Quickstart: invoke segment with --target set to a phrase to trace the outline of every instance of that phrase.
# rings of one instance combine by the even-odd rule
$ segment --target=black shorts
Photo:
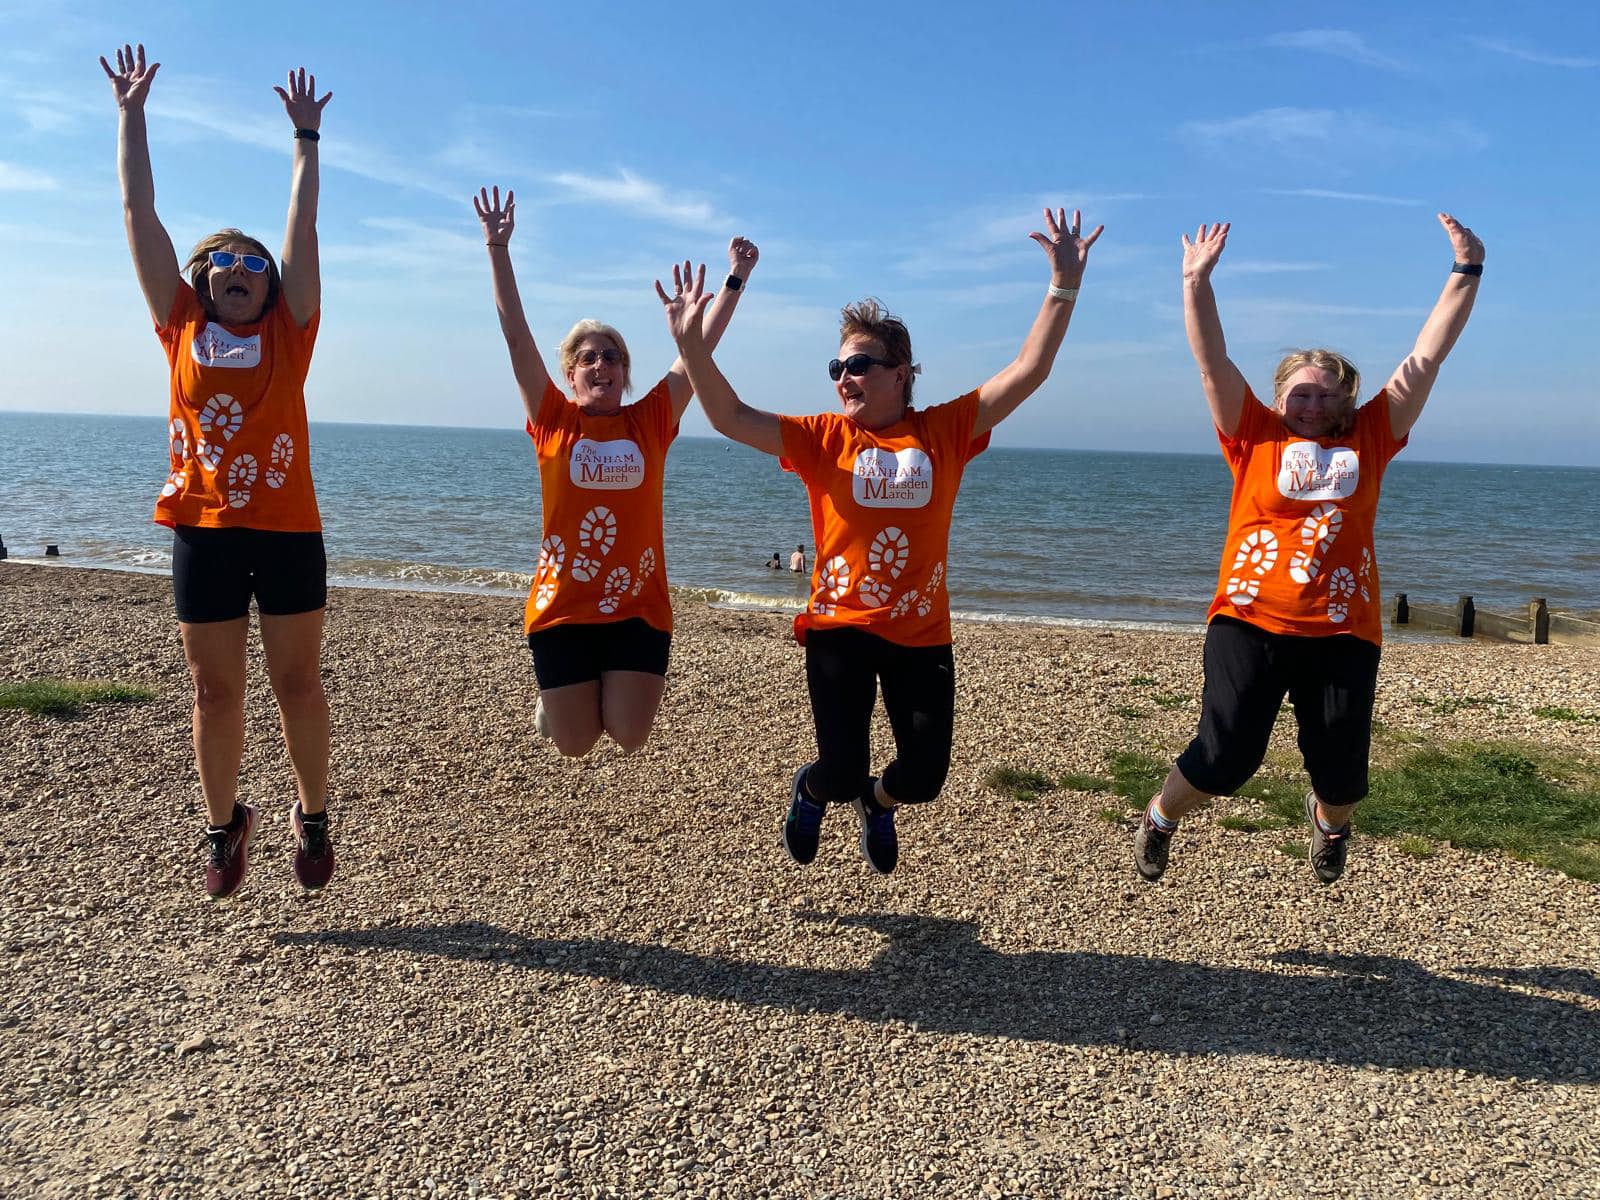
[[[279,532],[236,527],[206,528],[179,525],[174,530],[172,576],[178,619],[185,623],[221,622],[247,616],[252,594],[262,615],[292,615],[324,609],[327,595],[325,546],[321,532]]]
[[[1352,804],[1367,795],[1370,740],[1380,647],[1349,634],[1318,637],[1275,634],[1231,617],[1217,616],[1208,627],[1204,649],[1204,686],[1199,732],[1175,765],[1193,788],[1211,795],[1232,795],[1260,768],[1285,694],[1293,704],[1299,731],[1299,747],[1314,789],[1324,804]]]
[[[631,671],[666,676],[670,654],[671,634],[655,628],[639,617],[620,621],[603,623],[567,623],[528,633],[528,642],[539,688],[545,690],[598,680],[604,672]]]

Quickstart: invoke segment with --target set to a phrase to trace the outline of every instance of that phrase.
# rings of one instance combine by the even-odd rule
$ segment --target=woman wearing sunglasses
[[[810,499],[816,552],[809,609],[795,619],[795,634],[805,649],[818,759],[795,772],[783,835],[786,851],[801,865],[814,860],[826,805],[848,803],[860,819],[862,853],[874,871],[888,875],[898,862],[895,806],[935,800],[944,784],[951,756],[955,691],[949,608],[944,586],[951,514],[965,465],[987,446],[990,431],[1043,384],[1049,374],[1071,317],[1089,252],[1104,228],[1080,237],[1081,214],[1044,211],[1048,233],[1029,234],[1047,253],[1052,275],[1048,293],[1015,360],[973,392],[923,411],[912,408],[913,363],[909,332],[871,299],[843,309],[839,355],[827,365],[842,411],[794,419],[743,405],[711,358],[709,338],[701,335],[701,315],[707,303],[699,280],[680,279],[672,297],[656,285],[690,380],[714,426],[724,435],[775,456],[804,481]],[[880,682],[897,753],[878,778],[870,775],[870,722]]]
[[[631,386],[631,359],[620,332],[593,319],[576,323],[559,345],[560,373],[572,395],[564,393],[547,371],[526,320],[509,253],[514,224],[514,194],[508,191],[503,206],[497,186],[473,198],[488,249],[496,306],[538,458],[542,512],[542,547],[523,618],[540,694],[535,715],[537,729],[567,756],[583,756],[606,733],[626,752],[636,751],[648,740],[663,694],[673,625],[664,561],[662,497],[665,459],[693,391],[681,359],[639,402],[622,404]],[[729,245],[729,276],[706,322],[706,338],[715,346],[732,315],[742,287],[759,259],[756,245],[736,237]],[[687,262],[673,272],[686,282],[691,270]]]
[[[330,881],[335,863],[325,808],[330,717],[319,668],[326,590],[323,540],[310,471],[304,386],[318,327],[320,288],[316,226],[319,122],[331,94],[316,99],[314,76],[290,71],[287,88],[275,88],[293,128],[294,161],[281,275],[263,243],[229,228],[201,240],[180,270],[170,237],[156,215],[144,106],[159,63],[147,65],[143,45],[117,50],[115,69],[101,57],[119,109],[119,170],[127,235],[139,283],[168,358],[170,472],[155,507],[155,520],[174,529],[173,582],[182,642],[195,687],[193,737],[207,813],[205,889],[214,900],[231,896],[244,882],[258,809],[237,799],[237,778],[243,750],[248,614],[252,594],[259,609],[262,645],[299,794],[289,817],[297,844],[293,871],[304,888],[315,891]]]
[[[1294,351],[1276,367],[1272,404],[1260,403],[1228,354],[1210,277],[1226,245],[1230,225],[1200,226],[1193,240],[1182,237],[1185,325],[1218,438],[1234,480],[1227,537],[1203,647],[1204,682],[1198,731],[1147,807],[1134,838],[1135,866],[1145,880],[1158,881],[1168,864],[1171,839],[1181,817],[1216,795],[1231,795],[1259,769],[1286,693],[1294,705],[1300,751],[1312,786],[1304,798],[1310,866],[1321,883],[1334,883],[1345,871],[1353,807],[1367,794],[1370,739],[1382,634],[1378,571],[1373,549],[1374,524],[1385,467],[1406,443],[1443,363],[1469,320],[1486,256],[1482,242],[1449,214],[1439,213],[1455,257],[1445,285],[1412,350],[1373,399],[1357,407],[1361,376],[1348,360],[1326,349]]]

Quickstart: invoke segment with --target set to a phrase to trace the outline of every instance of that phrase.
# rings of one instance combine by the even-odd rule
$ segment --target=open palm
[[[146,65],[145,49],[141,43],[136,48],[126,44],[116,51],[116,69],[114,70],[103,55],[99,61],[111,82],[117,104],[122,109],[142,109],[152,81],[161,64],[157,63]]]

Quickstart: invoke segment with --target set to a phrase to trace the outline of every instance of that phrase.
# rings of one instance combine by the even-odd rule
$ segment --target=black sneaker
[[[335,870],[335,856],[328,833],[327,809],[315,815],[303,814],[297,801],[291,811],[291,824],[296,840],[296,851],[293,866],[295,877],[306,891],[317,892],[329,882]]]
[[[860,845],[864,857],[875,872],[884,875],[892,873],[897,865],[898,843],[895,825],[894,809],[881,807],[875,799],[876,777],[871,777],[863,793],[852,803],[861,823]]]
[[[791,788],[791,802],[783,828],[783,845],[789,857],[798,864],[807,865],[814,860],[818,850],[820,825],[825,814],[825,805],[812,798],[806,790],[804,782],[810,764],[797,770],[793,778]]]
[[[236,802],[231,823],[224,827],[207,827],[204,835],[209,846],[205,877],[206,891],[212,900],[224,900],[236,893],[243,884],[248,868],[248,851],[258,817],[257,808]]]
[[[1136,832],[1133,844],[1135,863],[1139,873],[1146,881],[1155,882],[1161,878],[1168,864],[1170,840],[1177,827],[1163,829],[1153,821],[1147,804]]]
[[[1339,830],[1332,833],[1326,833],[1316,816],[1316,799],[1313,791],[1307,793],[1304,802],[1305,811],[1311,826],[1311,834],[1308,851],[1309,861],[1319,881],[1325,884],[1332,884],[1341,877],[1345,869],[1351,828],[1348,822]]]

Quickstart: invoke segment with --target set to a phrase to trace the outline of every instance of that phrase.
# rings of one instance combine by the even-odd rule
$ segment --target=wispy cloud
[[[1309,29],[1273,35],[1266,39],[1266,44],[1280,48],[1304,50],[1330,55],[1380,69],[1399,72],[1408,72],[1415,70],[1410,63],[1372,49],[1360,35],[1347,30],[1329,29]]]
[[[1301,188],[1299,189],[1262,189],[1263,194],[1377,204],[1407,207],[1426,207],[1421,201],[1398,197],[1316,188]]]
[[[1531,49],[1498,39],[1472,37],[1467,40],[1482,49],[1540,65],[1570,69],[1592,69],[1600,67],[1600,58],[1557,55]]]
[[[77,114],[64,109],[37,104],[25,104],[18,107],[18,114],[31,131],[37,133],[55,133],[71,127],[77,123]]]
[[[563,171],[550,177],[551,182],[567,190],[572,198],[602,203],[673,226],[711,232],[725,232],[734,226],[732,219],[720,213],[707,201],[673,196],[661,185],[626,169],[620,169],[615,177],[604,178]]]
[[[54,177],[34,169],[0,161],[0,191],[50,191],[59,188],[59,183]]]
[[[1189,121],[1179,126],[1178,135],[1213,150],[1257,147],[1307,161],[1322,161],[1335,149],[1341,158],[1348,158],[1352,148],[1394,152],[1403,150],[1420,152],[1447,146],[1453,150],[1483,148],[1488,142],[1482,133],[1466,122],[1458,121],[1442,125],[1408,125],[1358,111],[1273,107],[1233,118]]]
[[[1256,319],[1283,316],[1356,317],[1427,317],[1427,308],[1408,306],[1371,306],[1334,304],[1311,300],[1255,298],[1229,301],[1228,308],[1230,318],[1235,314]]]
[[[1331,269],[1332,264],[1316,262],[1249,260],[1230,261],[1225,267],[1228,275],[1259,275],[1301,273],[1321,271]]]

